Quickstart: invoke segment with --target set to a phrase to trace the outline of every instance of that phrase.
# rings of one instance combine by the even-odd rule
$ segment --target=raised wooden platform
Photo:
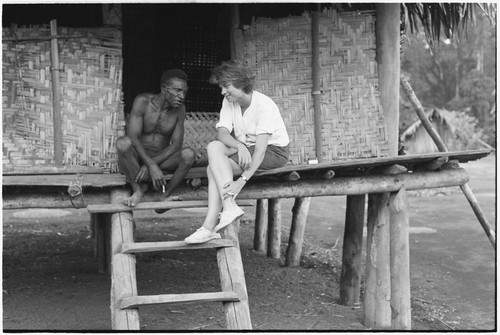
[[[415,155],[408,155],[392,157],[357,159],[321,163],[313,165],[289,165],[284,167],[255,174],[250,183],[260,179],[273,179],[277,177],[289,175],[294,172],[298,173],[301,179],[313,179],[318,178],[329,171],[333,171],[336,176],[361,176],[373,169],[396,164],[406,167],[411,172],[417,165],[432,161],[443,157],[449,160],[456,160],[460,163],[464,163],[482,158],[487,156],[493,151],[489,149],[483,150],[450,152],[443,152]],[[47,174],[27,175],[28,174],[14,175],[3,175],[2,186],[69,186],[70,182],[75,179],[76,173],[68,174],[69,170],[65,168],[61,170],[53,169],[47,169]],[[101,188],[123,186],[127,184],[125,176],[118,173],[108,174],[96,173],[95,169],[88,173],[84,174],[82,181],[82,187]],[[206,167],[198,167],[192,168],[185,179],[206,178]],[[170,179],[172,175],[167,175],[166,178]],[[81,173],[83,170],[77,170]]]

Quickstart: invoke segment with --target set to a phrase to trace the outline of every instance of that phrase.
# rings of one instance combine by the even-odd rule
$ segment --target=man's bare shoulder
[[[150,102],[155,95],[156,94],[150,93],[141,93],[136,96],[134,101],[140,103]]]

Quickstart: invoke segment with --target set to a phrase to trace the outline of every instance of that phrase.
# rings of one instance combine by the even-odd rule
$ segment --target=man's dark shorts
[[[264,158],[261,164],[257,170],[257,172],[278,168],[283,166],[287,163],[289,159],[290,153],[289,145],[282,147],[272,145],[268,145],[266,151]],[[237,163],[238,163],[238,153],[236,153],[228,157]],[[255,146],[247,147],[252,157],[255,149]]]

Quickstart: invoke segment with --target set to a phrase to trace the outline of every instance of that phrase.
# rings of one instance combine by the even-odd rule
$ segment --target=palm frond
[[[439,41],[442,31],[448,39],[460,36],[461,31],[465,31],[469,23],[475,24],[475,9],[479,7],[486,15],[494,26],[496,19],[496,4],[486,3],[403,3],[402,7],[411,32],[418,32],[420,24],[429,40]]]

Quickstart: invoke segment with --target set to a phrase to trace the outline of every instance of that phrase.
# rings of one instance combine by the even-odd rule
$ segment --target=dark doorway
[[[124,74],[123,83],[125,106],[125,114],[129,113],[134,99],[137,94],[145,92],[157,93],[160,89],[160,78],[163,71],[173,68],[181,68],[188,74],[189,93],[187,97],[186,106],[188,112],[219,112],[222,99],[219,88],[208,83],[211,69],[222,61],[230,58],[229,37],[229,25],[228,6],[220,4],[123,4],[122,11]]]

